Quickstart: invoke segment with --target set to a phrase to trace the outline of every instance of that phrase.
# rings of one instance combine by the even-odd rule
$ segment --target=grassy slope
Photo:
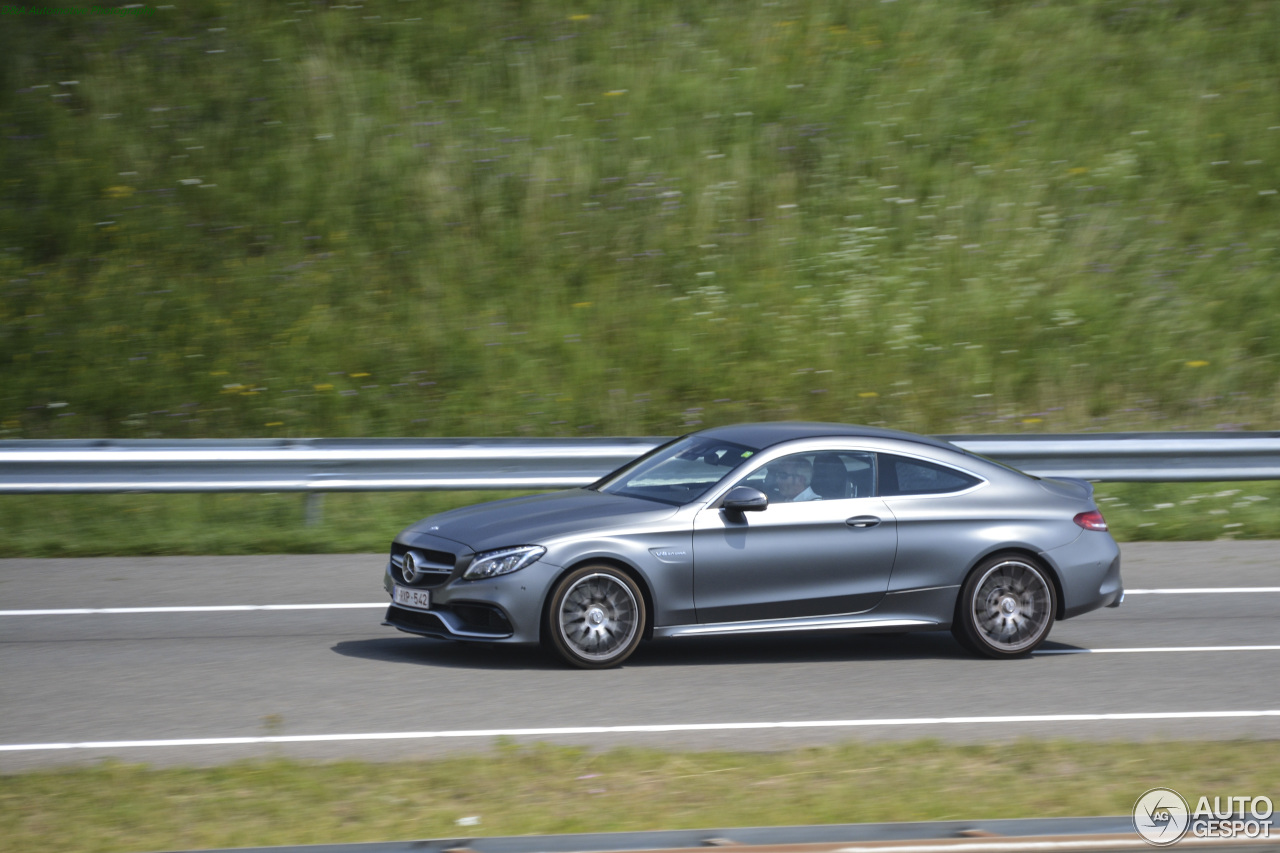
[[[674,753],[635,749],[596,752],[564,747],[501,747],[491,754],[402,764],[258,762],[208,769],[155,770],[120,764],[0,777],[0,851],[138,851],[497,835],[803,824],[1128,814],[1140,793],[1156,786],[1174,787],[1194,804],[1199,796],[1272,793],[1280,782],[1280,742],[1202,744],[1161,741],[1145,744],[1020,741],[995,745],[957,746],[931,741],[850,744],[777,753]],[[481,819],[475,828],[459,828],[454,822],[466,816]]]
[[[794,2],[370,2],[360,6],[198,1],[143,17],[0,18],[0,366],[0,438],[98,436],[669,434],[701,424],[783,416],[870,422],[932,432],[1270,426],[1277,422],[1280,195],[1280,5],[1256,0],[1210,3],[1101,0],[1029,4],[951,0],[888,3]]]

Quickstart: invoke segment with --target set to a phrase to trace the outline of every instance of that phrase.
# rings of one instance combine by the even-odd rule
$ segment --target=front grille
[[[457,558],[453,553],[414,547],[399,543],[393,543],[391,554],[392,572],[397,583],[406,584],[402,571],[404,556],[409,550],[413,550],[419,561],[419,574],[411,585],[425,587],[439,586],[447,581],[453,572]]]

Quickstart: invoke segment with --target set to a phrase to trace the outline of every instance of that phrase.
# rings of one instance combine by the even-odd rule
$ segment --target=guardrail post
[[[304,512],[305,526],[310,527],[318,526],[322,522],[323,516],[324,492],[311,492],[306,495]]]

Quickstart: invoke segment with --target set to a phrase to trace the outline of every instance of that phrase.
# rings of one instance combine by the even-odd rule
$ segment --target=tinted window
[[[919,460],[885,454],[880,454],[880,492],[881,496],[936,494],[942,494],[961,491],[980,483],[979,479],[963,472],[944,466]]]
[[[768,495],[771,503],[840,499],[872,496],[874,487],[874,455],[866,452],[840,450],[836,451],[805,452],[782,457],[754,471],[739,484],[759,489]]]

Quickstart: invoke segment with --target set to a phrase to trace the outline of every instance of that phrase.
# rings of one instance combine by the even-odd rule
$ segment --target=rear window
[[[963,491],[982,482],[979,478],[946,466],[920,460],[880,453],[879,480],[879,492],[881,496],[943,494]]]

